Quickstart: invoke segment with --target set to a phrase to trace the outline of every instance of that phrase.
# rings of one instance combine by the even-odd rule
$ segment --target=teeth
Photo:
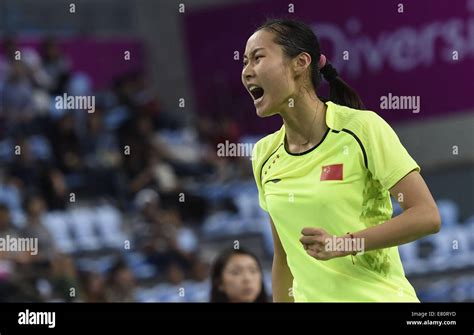
[[[251,85],[248,87],[249,91],[251,91],[260,87],[257,86],[255,85]]]

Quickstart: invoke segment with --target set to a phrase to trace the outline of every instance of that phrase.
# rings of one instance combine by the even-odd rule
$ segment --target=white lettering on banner
[[[371,73],[376,73],[382,70],[386,62],[391,69],[399,72],[412,70],[420,66],[429,67],[440,60],[436,58],[437,54],[442,62],[453,62],[452,53],[454,49],[458,52],[460,61],[463,57],[474,57],[474,16],[467,20],[456,18],[446,19],[446,21],[434,21],[419,27],[409,26],[404,26],[392,31],[383,31],[375,38],[360,33],[362,25],[358,19],[352,18],[346,24],[348,31],[344,31],[342,27],[334,24],[312,24],[313,28],[320,40],[328,40],[332,45],[334,52],[331,62],[341,73],[344,69],[348,76],[354,78],[361,76],[367,70]],[[342,57],[344,50],[349,50],[351,57],[351,62],[344,61]]]

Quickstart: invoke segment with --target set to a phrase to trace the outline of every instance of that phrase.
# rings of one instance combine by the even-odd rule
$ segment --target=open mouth
[[[255,85],[253,85],[249,87],[249,90],[255,102],[256,101],[260,100],[263,97],[264,93],[264,92],[263,88],[259,87]]]

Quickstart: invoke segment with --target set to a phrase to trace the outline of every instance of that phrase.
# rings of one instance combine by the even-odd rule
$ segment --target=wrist
[[[349,235],[343,235],[341,236],[337,236],[336,239],[336,246],[334,251],[334,257],[344,257],[350,255],[352,251],[350,250],[350,246],[353,244],[349,241],[350,237]]]
[[[347,233],[343,235],[338,237],[341,241],[340,243],[344,246],[342,250],[338,251],[338,257],[353,256],[355,256],[358,252],[357,247],[356,249],[355,239],[352,233]]]

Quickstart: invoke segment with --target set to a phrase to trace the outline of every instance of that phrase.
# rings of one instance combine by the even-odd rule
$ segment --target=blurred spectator
[[[177,263],[186,268],[189,268],[193,261],[193,254],[197,249],[198,243],[198,239],[195,233],[190,228],[183,226],[181,218],[177,210],[162,210],[160,207],[160,199],[157,192],[150,189],[146,189],[141,191],[137,194],[135,202],[139,209],[141,214],[133,226],[134,240],[138,248],[147,256],[147,260],[156,267],[159,272],[169,268],[170,264]]]
[[[57,254],[51,261],[50,281],[53,289],[51,300],[53,301],[66,302],[70,302],[76,300],[79,293],[79,280],[76,268],[73,259],[65,255]]]
[[[10,279],[14,271],[15,252],[14,254],[6,250],[0,252],[0,280],[6,279],[6,280]],[[10,221],[10,212],[7,206],[3,204],[0,204],[0,237],[5,239],[8,236],[13,237],[17,236],[16,232],[12,229]]]
[[[210,267],[209,269],[209,264],[203,260],[199,259],[197,259],[194,263],[191,273],[191,279],[196,282],[199,283],[207,281],[209,277]]]
[[[134,274],[124,261],[120,260],[119,259],[109,272],[109,274],[106,292],[106,298],[108,302],[133,302],[135,298],[135,292],[136,284]]]
[[[0,130],[2,137],[6,132],[10,134],[30,134],[38,131],[39,126],[32,121],[43,118],[39,115],[46,112],[49,107],[49,97],[47,93],[47,89],[51,84],[51,79],[48,74],[44,71],[40,57],[34,49],[28,48],[20,48],[14,38],[7,38],[4,43],[5,53],[6,57],[0,58],[0,97],[2,114],[0,116],[5,123],[6,128]]]
[[[70,76],[70,62],[61,51],[59,46],[54,38],[49,37],[44,39],[40,48],[44,69],[51,79],[51,82],[49,86],[49,92],[53,95],[59,95],[63,94]]]
[[[130,122],[126,122],[119,131],[120,141],[120,147],[128,149],[129,152],[125,154],[124,165],[129,182],[129,191],[133,194],[143,188],[148,187],[156,186],[160,192],[174,192],[179,186],[178,179],[172,166],[166,160],[167,156],[166,149],[154,143],[153,142],[153,126],[151,117],[148,115],[141,114],[133,117]]]
[[[46,201],[47,205],[51,210],[62,210],[66,208],[68,202],[69,196],[69,189],[67,184],[63,173],[58,169],[52,166],[44,166],[41,170],[41,175],[40,179],[39,188]]]
[[[106,302],[105,280],[103,276],[99,273],[95,272],[88,272],[82,275],[82,301],[87,303]]]
[[[38,238],[38,254],[34,258],[34,263],[43,264],[49,262],[53,257],[56,251],[54,241],[49,232],[41,222],[43,217],[47,210],[46,204],[43,198],[39,195],[32,194],[26,201],[27,220],[26,227],[21,232],[21,236],[28,238]]]
[[[19,190],[25,194],[35,191],[40,181],[41,175],[41,167],[44,163],[37,159],[32,150],[30,141],[26,138],[20,138],[15,144],[19,146],[20,154],[14,156],[13,162],[9,164],[9,174]]]
[[[160,207],[160,199],[158,193],[151,189],[144,189],[137,193],[135,200],[135,205],[139,212],[135,220],[132,225],[132,232],[134,239],[134,243],[138,249],[143,249],[147,248],[155,233],[156,235],[154,222],[158,220],[161,214],[162,210]]]
[[[168,267],[166,276],[167,280],[167,282],[175,286],[177,286],[181,285],[185,278],[185,273],[183,267],[177,262],[172,262]]]
[[[215,261],[213,267],[211,275],[211,285],[212,283],[210,302],[267,302],[268,298],[264,285],[262,268],[256,256],[249,252],[241,249],[231,249],[220,254]]]
[[[83,165],[81,158],[81,146],[80,139],[74,127],[74,114],[71,112],[66,112],[54,125],[49,135],[49,140],[52,146],[54,157],[61,172],[68,173],[79,172]]]
[[[97,107],[94,113],[88,115],[87,122],[86,133],[83,139],[81,139],[81,151],[87,166],[92,169],[101,168],[117,168],[121,162],[122,155],[119,149],[117,141],[113,133],[112,133],[105,128],[103,117],[104,111]]]
[[[87,115],[87,123],[85,136],[80,140],[81,148],[81,155],[85,169],[85,182],[87,186],[86,191],[88,195],[93,197],[106,195],[115,197],[122,202],[125,196],[125,191],[120,179],[120,171],[122,154],[119,150],[116,137],[104,127],[102,109],[97,108],[94,113]]]
[[[5,204],[12,213],[8,212],[11,217],[12,223],[16,226],[21,225],[22,221],[22,211],[21,207],[22,203],[22,194],[21,183],[18,178],[11,176],[8,172],[1,168],[0,169],[0,203]]]
[[[3,106],[2,117],[5,121],[7,129],[7,134],[14,134],[20,132],[25,132],[29,123],[34,117],[33,91],[33,87],[28,74],[28,69],[23,61],[13,61],[11,64],[10,70],[6,80],[3,86],[3,90],[1,98]]]
[[[28,268],[29,263],[32,258],[31,250],[11,250],[8,249],[0,251],[0,301],[23,301],[28,300],[33,301],[37,301],[37,297],[35,289],[27,281],[27,271],[21,271]],[[0,236],[4,241],[4,248],[8,248],[7,239],[15,239],[20,236],[11,224],[10,211],[6,205],[0,203]]]

